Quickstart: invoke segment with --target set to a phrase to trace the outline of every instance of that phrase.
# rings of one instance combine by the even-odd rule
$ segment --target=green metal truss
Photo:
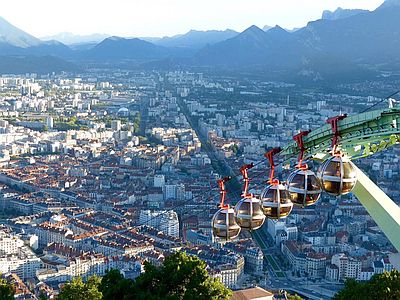
[[[396,125],[400,123],[400,108],[395,107],[387,109],[370,111],[356,115],[350,116],[338,122],[340,137],[340,149],[354,160],[360,158],[369,156],[377,152],[382,151],[393,145],[400,143],[400,128]],[[308,159],[324,160],[330,156],[329,151],[331,149],[332,133],[331,125],[327,124],[311,132],[303,138],[305,150],[304,157]],[[293,156],[300,153],[296,143],[292,142],[280,152],[280,155],[287,156]]]
[[[339,147],[343,152],[353,160],[369,156],[373,154],[384,150],[393,145],[400,143],[400,130],[397,125],[400,124],[400,108],[395,107],[386,109],[367,112],[356,115],[350,116],[338,122],[338,129],[340,134]],[[400,252],[400,207],[394,202],[373,182],[357,167],[357,182],[353,192],[396,249]],[[330,157],[331,144],[333,133],[329,123],[303,137],[305,151],[303,158],[317,160],[324,160]],[[296,142],[292,142],[280,152],[280,155],[291,157],[298,154],[299,150]]]

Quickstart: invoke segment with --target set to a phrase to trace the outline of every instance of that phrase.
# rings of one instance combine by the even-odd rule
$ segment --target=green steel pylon
[[[354,195],[357,197],[361,204],[365,207],[367,211],[396,249],[400,252],[400,207],[395,203],[372,181],[357,167],[357,183],[353,190]]]

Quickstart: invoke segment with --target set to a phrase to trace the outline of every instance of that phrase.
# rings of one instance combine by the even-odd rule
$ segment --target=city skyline
[[[265,299],[367,299],[396,298],[400,293],[400,73],[400,0],[248,0],[192,1],[174,0],[122,1],[89,0],[83,1],[15,0],[3,5],[0,18],[0,299],[77,299],[94,300],[175,298],[199,300],[206,299],[228,300],[257,297]]]
[[[219,30],[232,29],[240,32],[252,25],[262,27],[266,25],[272,26],[277,25],[289,29],[306,26],[307,22],[320,18],[323,10],[334,10],[339,7],[350,9],[355,8],[373,10],[381,4],[383,0],[353,1],[335,0],[327,1],[317,0],[319,1],[303,0],[294,2],[289,0],[281,1],[263,1],[253,0],[244,4],[238,1],[229,1],[225,0],[216,2],[208,0],[196,3],[179,0],[169,1],[155,0],[144,3],[125,3],[121,0],[114,1],[111,7],[107,1],[89,1],[81,3],[75,0],[69,1],[67,5],[60,5],[48,0],[44,0],[28,2],[18,0],[3,4],[1,16],[16,26],[38,37],[43,37],[60,33],[67,32],[79,35],[85,35],[97,33],[128,37],[156,37],[171,36],[185,33],[190,30]],[[38,18],[38,16],[45,13],[46,17]]]

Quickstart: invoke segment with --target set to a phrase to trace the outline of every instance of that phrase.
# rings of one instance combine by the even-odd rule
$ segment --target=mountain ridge
[[[331,11],[327,10],[323,11],[321,19],[326,20],[336,20],[349,17],[362,13],[369,12],[368,10],[358,9],[343,9],[340,7],[338,7],[335,11]]]
[[[191,30],[185,34],[181,34],[170,37],[165,37],[154,41],[153,43],[160,46],[169,47],[182,47],[195,48],[199,49],[206,46],[208,44],[214,44],[221,41],[228,39],[235,36],[240,33],[230,29],[224,30],[206,30],[208,31]]]
[[[10,23],[6,20],[0,16],[0,43],[4,44],[8,44],[12,46],[17,47],[26,48],[31,46],[35,46],[41,43],[41,41],[35,37],[18,28]]]
[[[340,57],[345,61],[351,61],[359,63],[384,63],[392,59],[399,60],[396,49],[400,49],[400,6],[381,7],[371,12],[361,12],[348,17],[331,20],[322,19],[310,22],[303,28],[291,33],[277,26],[265,32],[255,26],[249,27],[235,38],[239,39],[246,35],[246,45],[231,39],[211,46],[201,51],[198,55],[203,63],[207,64],[211,63],[234,64],[258,63],[268,65],[271,60],[284,62],[289,59],[300,64],[302,60],[325,54],[335,57]],[[235,48],[241,47],[241,56],[237,55]],[[211,57],[213,53],[219,57]],[[227,47],[227,43],[232,44]]]
[[[107,38],[92,48],[83,53],[83,58],[87,58],[92,60],[99,59],[111,60],[128,59],[155,59],[160,58],[167,57],[168,53],[167,49],[161,46],[158,46],[140,39],[138,38],[125,38],[114,36],[110,36],[112,37]]]
[[[93,43],[98,43],[107,38],[111,36],[108,34],[103,34],[97,33],[86,35],[78,35],[68,32],[62,32],[57,34],[49,36],[39,37],[43,41],[55,40],[60,42],[66,45],[84,44]]]
[[[400,58],[397,52],[400,47],[400,0],[387,0],[374,11],[337,9],[333,12],[325,13],[325,18],[310,22],[304,27],[294,31],[277,26],[265,30],[253,25],[238,33],[232,30],[218,31],[203,31],[191,30],[185,34],[162,38],[148,38],[151,42],[143,38],[126,38],[114,36],[109,37],[96,44],[84,45],[72,48],[57,41],[41,41],[21,31],[4,20],[6,27],[0,29],[7,34],[7,28],[19,34],[16,43],[0,42],[0,55],[31,55],[40,56],[51,55],[78,62],[87,61],[101,63],[111,61],[118,62],[119,66],[127,61],[150,61],[152,66],[214,67],[263,70],[272,73],[293,74],[314,80],[321,78],[329,78],[328,72],[331,68],[332,75],[339,69],[347,76],[353,70],[355,74],[360,74],[362,69],[367,74],[374,74],[369,70],[394,65],[400,65]]]

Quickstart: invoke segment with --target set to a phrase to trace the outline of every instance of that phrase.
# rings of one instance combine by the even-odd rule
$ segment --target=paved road
[[[231,167],[227,164],[225,160],[219,158],[214,150],[207,142],[207,137],[204,136],[199,129],[197,121],[191,115],[183,101],[180,98],[177,102],[182,112],[186,117],[191,127],[196,133],[199,138],[204,150],[207,154],[211,161],[214,163],[213,166],[218,166],[218,169],[216,171],[223,175],[236,176]],[[257,231],[253,231],[252,235],[256,242],[260,247],[263,252],[264,256],[271,254],[270,247],[267,242],[267,235],[259,230]],[[230,194],[231,198],[231,201],[235,201],[239,200],[236,191],[240,191],[242,187],[237,179],[233,181],[231,185],[235,192]],[[271,277],[277,277],[275,271],[280,272],[284,274],[277,263],[278,270],[274,270],[270,264],[271,263],[267,263],[269,273]]]
[[[140,107],[141,121],[139,127],[139,133],[141,136],[145,136],[146,125],[147,123],[148,113],[149,99],[146,98],[142,100],[141,104],[140,102]]]
[[[177,102],[182,112],[186,117],[191,127],[196,133],[202,145],[203,150],[204,150],[210,159],[213,164],[214,169],[222,176],[231,176],[235,177],[231,181],[231,187],[233,186],[233,193],[232,188],[228,191],[232,201],[236,202],[240,193],[236,192],[241,190],[241,186],[236,178],[237,175],[227,163],[225,160],[219,158],[216,153],[214,149],[210,145],[207,140],[207,137],[202,134],[198,126],[198,121],[193,117],[191,115],[182,99],[178,99]]]

